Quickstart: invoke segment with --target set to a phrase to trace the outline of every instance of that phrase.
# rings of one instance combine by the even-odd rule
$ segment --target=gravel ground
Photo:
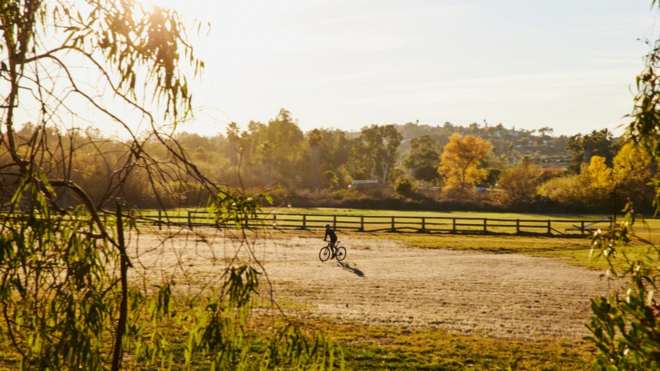
[[[171,235],[164,244],[153,236],[145,235],[131,241],[133,262],[150,269],[148,276],[172,274],[185,277],[191,282],[211,282],[236,255],[241,259],[258,259],[264,266],[277,298],[290,314],[323,318],[333,318],[338,321],[409,328],[443,328],[452,332],[478,334],[486,336],[534,339],[553,337],[557,338],[578,339],[589,334],[584,325],[589,319],[589,297],[604,295],[616,288],[600,272],[567,264],[557,259],[532,257],[522,255],[461,252],[442,250],[405,248],[392,241],[380,240],[359,240],[342,242],[349,253],[343,263],[333,260],[323,263],[318,259],[318,251],[325,244],[319,239],[280,236],[258,240],[253,244],[241,244],[226,236],[200,235],[183,232]]]

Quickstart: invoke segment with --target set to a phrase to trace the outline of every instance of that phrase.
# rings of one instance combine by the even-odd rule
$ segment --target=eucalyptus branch
[[[114,121],[120,124],[126,131],[129,135],[133,141],[138,141],[135,135],[127,124],[117,116],[106,109],[100,106],[94,99],[84,92],[77,87],[77,85],[65,63],[64,63],[58,58],[52,55],[47,55],[47,57],[52,59],[56,61],[64,71],[73,90],[75,92],[86,99],[90,103],[97,109],[101,112],[109,117]]]
[[[86,206],[88,211],[91,215],[95,223],[98,227],[103,239],[109,241],[116,247],[118,247],[118,243],[108,234],[105,226],[91,200],[87,195],[84,190],[77,186],[74,182],[65,180],[51,180],[50,183],[53,187],[65,187],[72,190],[79,196]]]

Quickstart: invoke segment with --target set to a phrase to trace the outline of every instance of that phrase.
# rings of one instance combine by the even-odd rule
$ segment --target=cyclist
[[[328,235],[330,238],[330,248],[334,258],[335,254],[335,244],[337,240],[337,237],[334,231],[330,228],[330,224],[325,224],[326,232],[325,231],[324,241],[327,241]]]

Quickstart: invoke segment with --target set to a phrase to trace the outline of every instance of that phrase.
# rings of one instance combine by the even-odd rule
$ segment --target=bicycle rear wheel
[[[337,261],[342,261],[345,259],[346,255],[346,249],[342,246],[341,246],[337,248],[335,254],[336,254],[335,258],[336,256]]]
[[[326,246],[320,250],[319,255],[320,260],[323,262],[327,261],[330,258],[331,254],[329,248]]]

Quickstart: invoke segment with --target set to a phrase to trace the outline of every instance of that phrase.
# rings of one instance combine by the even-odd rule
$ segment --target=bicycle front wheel
[[[330,258],[331,254],[329,249],[326,245],[326,247],[324,247],[320,250],[319,255],[320,260],[323,262],[327,261]]]
[[[337,248],[335,254],[336,254],[335,258],[336,256],[337,261],[342,261],[345,259],[346,255],[346,249],[342,246],[341,246]]]

